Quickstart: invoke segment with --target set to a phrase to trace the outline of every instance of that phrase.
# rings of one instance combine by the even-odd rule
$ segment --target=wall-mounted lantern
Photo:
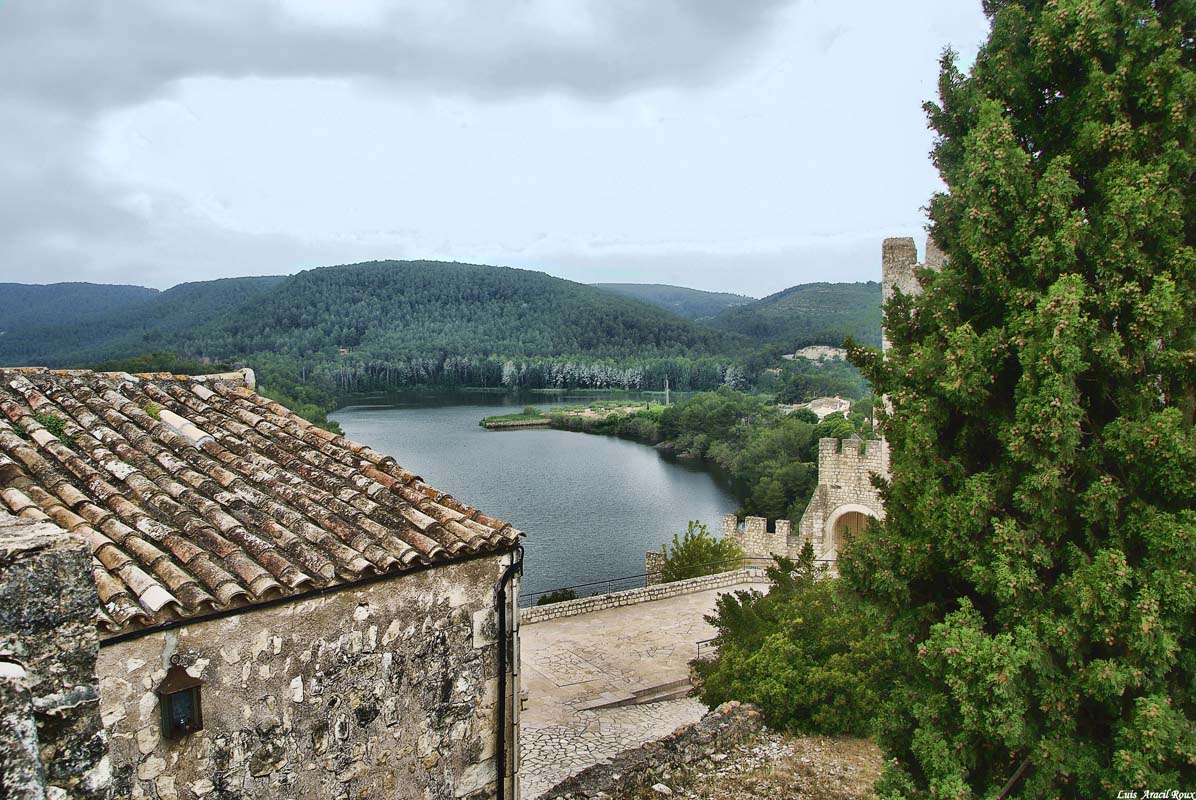
[[[171,657],[171,666],[157,690],[161,712],[161,730],[163,738],[172,739],[179,739],[203,729],[201,694],[202,681],[191,676],[180,663],[177,655]]]

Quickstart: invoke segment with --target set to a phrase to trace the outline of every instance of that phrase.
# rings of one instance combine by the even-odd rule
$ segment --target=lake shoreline
[[[430,485],[527,533],[523,595],[644,573],[644,552],[656,551],[686,529],[688,521],[695,518],[715,527],[738,506],[723,479],[700,465],[675,461],[640,443],[609,436],[574,437],[543,424],[514,428],[520,435],[502,436],[477,424],[485,416],[517,415],[525,403],[507,396],[435,397],[405,395],[384,406],[377,397],[357,398],[358,404],[335,411],[331,416],[344,427],[346,436],[395,458],[400,465],[423,478]],[[588,404],[594,396],[564,393],[551,398],[556,406]],[[631,394],[627,399],[642,408],[649,397]]]

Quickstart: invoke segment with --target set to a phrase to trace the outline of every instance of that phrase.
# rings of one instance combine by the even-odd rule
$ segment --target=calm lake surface
[[[542,407],[583,403],[594,396],[572,395],[514,399],[502,396],[467,395],[446,397],[391,398],[386,404],[349,406],[329,415],[340,423],[348,437],[396,458],[400,465],[422,476],[427,483],[526,532],[523,594],[526,603],[535,592],[643,574],[645,550],[656,549],[686,528],[687,520],[699,519],[718,532],[722,515],[736,510],[734,497],[714,476],[702,469],[663,458],[651,447],[617,438],[545,429],[488,431],[477,424],[485,416],[518,411],[527,402]],[[579,595],[606,590],[604,585],[577,591]],[[614,582],[612,589],[629,588],[635,581]]]

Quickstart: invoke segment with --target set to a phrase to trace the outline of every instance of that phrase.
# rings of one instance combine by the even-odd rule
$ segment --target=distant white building
[[[842,348],[816,345],[802,348],[791,354],[786,354],[782,356],[784,359],[791,360],[798,358],[802,358],[813,361],[832,360],[846,360],[846,350]]]
[[[836,396],[834,397],[821,397],[804,404],[786,405],[781,406],[783,413],[789,414],[800,409],[809,409],[816,415],[820,421],[831,415],[838,413],[846,414],[850,412],[852,401]]]

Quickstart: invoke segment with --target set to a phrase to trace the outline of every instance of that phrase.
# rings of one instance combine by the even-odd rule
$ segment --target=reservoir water
[[[346,436],[388,454],[434,487],[525,531],[525,573],[522,585],[524,600],[534,602],[536,593],[561,587],[599,583],[578,591],[579,596],[606,590],[606,580],[617,591],[643,582],[615,580],[644,573],[644,551],[659,548],[686,529],[687,520],[702,520],[718,535],[722,515],[736,510],[734,497],[715,477],[703,469],[666,459],[649,446],[611,437],[544,429],[490,432],[477,424],[482,417],[517,411],[526,399],[516,401],[503,396],[465,395],[391,400],[385,405],[351,405],[329,415],[343,426]],[[529,400],[540,407],[586,402],[584,395]]]

